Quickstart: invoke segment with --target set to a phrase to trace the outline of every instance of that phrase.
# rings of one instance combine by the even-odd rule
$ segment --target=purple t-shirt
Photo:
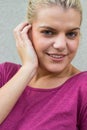
[[[74,76],[65,82],[65,83],[58,87],[51,89],[43,89],[33,88],[29,86],[27,86],[14,107],[5,120],[0,126],[0,130],[87,130],[87,71],[83,72],[82,72]],[[10,63],[7,62],[0,65],[0,86],[3,86],[19,69],[20,67],[21,66],[16,64]]]

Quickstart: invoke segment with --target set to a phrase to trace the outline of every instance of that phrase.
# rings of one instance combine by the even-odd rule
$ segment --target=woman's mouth
[[[47,53],[47,55],[52,59],[50,60],[57,61],[63,61],[66,55],[67,54],[53,54]]]
[[[51,54],[48,55],[54,58],[63,58],[65,56],[61,55]]]

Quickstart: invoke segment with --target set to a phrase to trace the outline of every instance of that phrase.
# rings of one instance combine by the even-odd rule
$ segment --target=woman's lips
[[[47,53],[47,54],[52,60],[57,61],[63,61],[66,55],[67,57],[67,54],[57,54],[51,53]]]

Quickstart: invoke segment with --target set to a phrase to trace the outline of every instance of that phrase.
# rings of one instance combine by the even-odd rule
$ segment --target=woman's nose
[[[54,40],[53,46],[55,49],[59,49],[61,51],[65,50],[66,46],[66,36],[63,34],[59,34]]]

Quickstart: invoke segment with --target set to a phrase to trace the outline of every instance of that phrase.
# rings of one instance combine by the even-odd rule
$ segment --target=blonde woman
[[[80,0],[29,0],[27,16],[29,22],[24,22],[18,25],[14,30],[14,36],[16,41],[16,45],[20,58],[22,62],[22,65],[7,62],[0,64],[0,123],[0,130],[87,130],[87,71],[81,72],[78,68],[74,67],[71,63],[76,54],[79,45],[80,35],[80,30],[82,19],[82,10]]]

